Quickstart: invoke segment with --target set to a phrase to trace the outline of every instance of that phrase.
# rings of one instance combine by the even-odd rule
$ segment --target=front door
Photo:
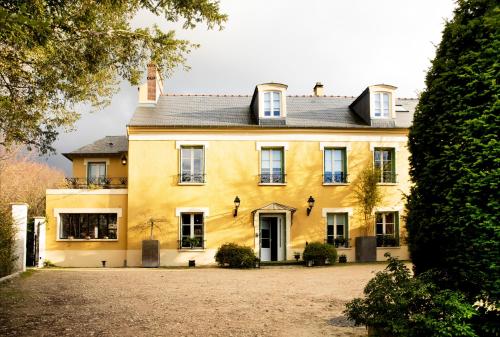
[[[284,239],[284,226],[283,217],[278,215],[262,215],[260,223],[260,251],[261,261],[279,261],[284,260],[285,256],[284,255],[285,246]]]

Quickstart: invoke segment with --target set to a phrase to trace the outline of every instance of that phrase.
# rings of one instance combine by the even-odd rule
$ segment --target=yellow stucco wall
[[[147,232],[135,231],[130,228],[150,218],[165,219],[155,237],[161,241],[161,249],[176,250],[179,237],[179,220],[174,211],[179,207],[207,207],[210,215],[205,219],[205,239],[207,249],[215,249],[225,242],[236,242],[253,247],[255,236],[252,211],[267,204],[274,202],[297,208],[291,228],[291,251],[302,251],[306,241],[323,241],[326,237],[326,218],[322,216],[322,208],[354,208],[354,215],[349,219],[350,237],[358,236],[360,223],[351,183],[345,186],[322,186],[323,166],[323,153],[320,149],[320,141],[296,140],[292,134],[298,130],[279,131],[280,136],[285,137],[289,132],[288,149],[285,153],[286,186],[259,186],[258,181],[260,153],[256,148],[256,140],[209,140],[205,155],[207,182],[201,186],[186,186],[178,184],[179,162],[179,151],[174,140],[142,140],[132,137],[129,143],[129,223],[128,250],[139,250],[143,239],[147,237]],[[370,148],[371,143],[381,146],[388,146],[387,138],[393,136],[401,138],[406,136],[406,131],[372,130],[362,131],[309,130],[300,132],[311,135],[321,132],[356,139],[373,137],[382,141],[374,142],[362,140],[348,142],[350,147],[347,154],[349,181],[354,181],[363,166],[373,161],[373,153]],[[397,144],[396,160],[398,183],[390,186],[382,186],[383,199],[379,207],[402,210],[404,205],[403,194],[409,191],[408,154],[405,139]],[[203,139],[195,130],[164,132],[165,138],[173,137]],[[267,131],[245,131],[232,132],[235,137],[239,134],[258,137]],[[242,201],[236,219],[232,214],[234,207],[233,200],[237,194]],[[311,194],[316,201],[310,216],[306,216],[307,200]],[[231,134],[231,130],[211,132],[209,139],[216,138],[218,134]],[[148,134],[147,130],[130,129],[129,134]],[[402,233],[404,225],[402,218],[399,225]]]
[[[121,160],[121,156],[107,156],[99,157],[94,155],[90,157],[79,157],[73,158],[72,165],[73,173],[73,177],[82,178],[87,178],[87,167],[86,162],[107,162],[107,177],[116,178],[127,177],[128,171],[128,165],[122,165]]]

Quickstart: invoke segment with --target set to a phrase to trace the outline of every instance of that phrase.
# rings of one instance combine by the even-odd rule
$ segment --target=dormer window
[[[281,115],[281,93],[278,91],[266,91],[268,92],[264,92],[264,117],[280,117]]]
[[[376,92],[374,93],[373,94],[373,117],[376,118],[388,118],[389,116],[389,102],[390,102],[389,98],[389,93],[385,92]]]

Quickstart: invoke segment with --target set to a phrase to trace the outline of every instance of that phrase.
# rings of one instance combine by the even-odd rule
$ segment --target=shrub
[[[312,242],[307,245],[304,250],[303,255],[303,259],[306,264],[310,261],[314,261],[314,265],[324,265],[327,261],[331,264],[335,263],[337,259],[337,253],[336,249],[332,245],[319,243],[320,242]]]
[[[341,254],[339,257],[339,263],[347,263],[347,256],[345,254]]]
[[[255,267],[255,263],[257,259],[253,251],[250,247],[240,246],[234,243],[227,243],[220,246],[215,256],[215,259],[219,266],[233,268],[251,268]]]
[[[2,277],[11,274],[14,268],[14,263],[17,258],[15,255],[14,247],[15,243],[15,231],[10,213],[7,210],[0,208],[0,277]]]
[[[471,325],[471,320],[476,313],[472,305],[468,304],[461,293],[450,290],[442,290],[430,281],[429,275],[424,275],[414,278],[407,267],[401,262],[394,258],[389,258],[389,264],[385,271],[377,273],[375,277],[369,281],[364,290],[365,298],[357,298],[347,304],[344,314],[357,325],[366,325],[374,332],[380,336],[435,337],[468,337],[477,336]]]

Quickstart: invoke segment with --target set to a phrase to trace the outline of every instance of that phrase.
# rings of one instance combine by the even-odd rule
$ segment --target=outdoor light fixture
[[[121,161],[122,165],[126,165],[127,163],[127,158],[125,154],[123,154],[121,158]]]
[[[237,216],[239,205],[240,207],[240,200],[238,196],[236,196],[236,198],[234,200],[234,205],[235,207],[233,215],[235,217]]]
[[[307,214],[309,216],[314,205],[315,201],[313,197],[311,196],[310,196],[307,201],[308,203]]]

